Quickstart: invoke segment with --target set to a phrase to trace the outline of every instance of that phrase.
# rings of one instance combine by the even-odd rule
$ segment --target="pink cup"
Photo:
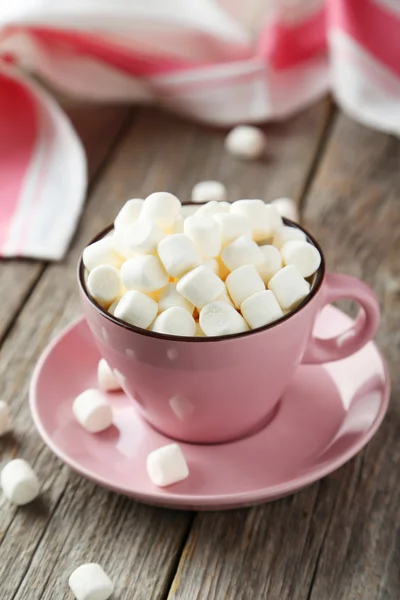
[[[85,284],[83,262],[79,262],[78,277],[85,315],[100,352],[113,368],[125,392],[136,404],[144,418],[159,431],[175,439],[197,443],[212,443],[225,442],[249,435],[267,423],[300,362],[314,364],[342,359],[354,353],[374,336],[379,322],[379,304],[373,291],[365,284],[353,277],[337,274],[325,274],[325,263],[321,249],[312,237],[306,233],[310,242],[318,248],[322,257],[322,263],[314,279],[311,293],[294,311],[274,323],[249,332],[223,337],[197,338],[178,337],[155,333],[128,325],[104,311],[88,294]],[[323,307],[340,298],[349,298],[358,302],[361,307],[357,319],[347,332],[331,339],[316,339],[312,334],[315,319]],[[102,238],[112,228],[108,227],[92,241]],[[286,225],[297,226],[286,219]]]

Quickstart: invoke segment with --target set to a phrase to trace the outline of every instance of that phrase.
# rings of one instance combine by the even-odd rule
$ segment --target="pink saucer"
[[[99,355],[85,321],[80,320],[68,328],[49,345],[36,367],[31,384],[30,401],[33,418],[44,441],[59,458],[84,476],[105,487],[147,503],[181,509],[227,509],[268,501],[294,492],[335,470],[355,455],[371,438],[378,428],[387,410],[390,386],[385,364],[374,343],[370,343],[351,358],[318,366],[301,366],[281,401],[271,422],[261,431],[244,439],[227,444],[211,445],[180,444],[190,467],[189,479],[168,488],[159,489],[152,484],[146,473],[146,457],[150,451],[172,440],[156,431],[138,415],[132,402],[121,392],[108,394],[114,409],[114,426],[100,434],[90,434],[84,431],[74,419],[71,408],[75,396],[86,388],[96,386],[96,372]],[[327,337],[346,331],[351,320],[335,307],[327,306],[315,326],[318,337]]]

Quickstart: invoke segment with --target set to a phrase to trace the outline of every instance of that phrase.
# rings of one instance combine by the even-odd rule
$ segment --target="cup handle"
[[[357,317],[353,324],[349,329],[335,337],[327,339],[318,338],[312,335],[303,358],[303,364],[314,364],[333,361],[345,358],[357,351],[373,338],[378,327],[380,316],[380,312],[378,300],[372,289],[364,283],[356,278],[342,274],[331,274],[327,273],[323,291],[323,307],[337,299],[349,298],[359,303],[360,307]]]

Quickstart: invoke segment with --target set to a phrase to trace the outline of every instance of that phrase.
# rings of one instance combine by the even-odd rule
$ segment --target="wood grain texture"
[[[284,600],[394,600],[400,597],[400,488],[399,479],[400,447],[398,442],[400,431],[400,377],[398,366],[400,355],[398,318],[400,306],[400,180],[398,166],[400,162],[400,142],[388,136],[371,131],[340,115],[335,123],[316,176],[304,205],[304,223],[322,242],[329,268],[362,277],[372,285],[380,298],[383,314],[378,340],[389,363],[392,375],[393,393],[390,411],[379,432],[363,452],[335,473],[296,495],[265,506],[227,513],[197,514],[167,600],[229,600],[275,599]]]

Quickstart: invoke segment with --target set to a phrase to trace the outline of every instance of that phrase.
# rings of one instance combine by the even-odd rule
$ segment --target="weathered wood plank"
[[[58,462],[40,442],[31,422],[26,400],[29,375],[40,353],[53,335],[80,312],[75,280],[75,267],[80,251],[95,233],[109,223],[125,199],[133,195],[143,196],[157,189],[169,189],[185,199],[192,184],[202,178],[218,176],[224,169],[228,170],[233,193],[245,195],[251,183],[251,194],[263,196],[276,193],[275,173],[284,174],[284,161],[289,162],[284,186],[280,193],[293,193],[298,196],[313,158],[327,112],[327,104],[321,103],[315,110],[309,111],[287,123],[271,128],[276,139],[271,149],[273,166],[263,162],[251,167],[253,175],[248,181],[245,166],[222,152],[224,133],[217,131],[205,131],[197,126],[148,109],[144,110],[129,129],[98,184],[94,188],[80,227],[65,263],[50,265],[23,309],[3,347],[0,376],[4,386],[3,395],[12,405],[16,420],[15,440],[10,442],[5,459],[11,455],[27,456],[34,463],[44,487],[42,510],[33,506],[16,512],[0,500],[0,531],[4,532],[0,550],[0,573],[8,597],[22,598],[25,590],[30,589],[30,600],[42,598],[43,582],[50,581],[46,597],[51,597],[55,586],[58,598],[63,588],[57,577],[62,573],[61,581],[77,561],[104,557],[103,566],[111,572],[116,569],[120,582],[128,581],[130,593],[135,586],[135,598],[165,598],[170,573],[175,569],[176,556],[191,521],[191,515],[135,506],[132,502],[117,498],[85,481],[80,481],[76,500],[74,490],[77,478]],[[121,514],[114,519],[102,509],[96,512],[92,502],[101,506],[121,506]],[[134,561],[139,561],[142,576],[136,581],[137,574],[131,575]],[[126,531],[113,536],[112,523],[119,532],[124,522],[132,524]],[[63,549],[64,544],[69,548],[78,547],[77,554],[70,557]],[[96,531],[108,532],[111,548]],[[297,161],[303,168],[298,167],[292,150],[285,150],[286,146],[297,147]],[[216,159],[218,172],[214,170],[214,161],[204,164],[211,154]],[[153,573],[150,596],[146,573]],[[12,578],[7,574],[17,561]],[[130,534],[132,539],[127,547],[127,538]],[[166,536],[171,544],[165,546]],[[143,556],[142,564],[137,555]]]
[[[197,514],[169,594],[168,600],[218,600],[231,598],[247,600],[262,598],[285,600],[387,600],[400,597],[399,556],[400,490],[398,472],[400,457],[399,437],[400,415],[398,362],[400,357],[398,318],[400,306],[400,212],[399,208],[400,192],[400,142],[357,125],[341,115],[336,122],[305,206],[304,224],[323,242],[329,268],[352,274],[369,281],[379,295],[384,313],[378,340],[390,363],[394,392],[390,412],[381,429],[363,453],[329,477],[290,498],[268,505],[231,513]]]

